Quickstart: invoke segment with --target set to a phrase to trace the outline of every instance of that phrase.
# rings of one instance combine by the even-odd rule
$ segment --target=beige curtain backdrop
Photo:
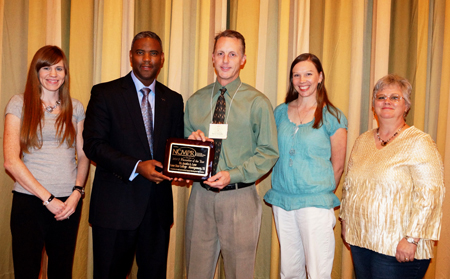
[[[46,44],[53,44],[62,47],[69,59],[71,79],[71,95],[87,106],[92,85],[124,76],[130,69],[128,54],[133,36],[142,30],[152,30],[161,36],[166,61],[157,79],[180,93],[186,101],[194,92],[215,80],[211,59],[214,37],[217,32],[229,28],[237,30],[245,36],[247,48],[247,62],[241,73],[241,79],[266,94],[274,108],[283,102],[288,84],[290,62],[302,52],[312,52],[322,60],[326,78],[326,85],[332,101],[349,119],[347,155],[359,134],[376,126],[371,109],[370,95],[374,82],[386,73],[396,73],[407,77],[413,85],[413,107],[406,121],[433,136],[444,159],[446,186],[450,185],[450,0],[171,0],[0,0],[0,105],[3,110],[11,96],[23,92],[29,62],[37,49]],[[185,278],[184,243],[184,222],[190,188],[173,185],[175,221],[171,231],[167,278]],[[270,206],[263,202],[263,217],[254,278],[279,279],[279,245]],[[0,279],[14,278],[9,225],[13,180],[4,170],[0,175]],[[91,165],[79,231],[74,269],[74,278],[92,278],[92,241],[88,218],[90,191],[96,165]],[[435,247],[435,254],[425,278],[450,278],[450,214],[450,200],[447,196],[442,224],[441,239]],[[354,278],[350,251],[342,244],[339,221],[335,228],[336,247],[332,278]],[[256,184],[261,199],[271,186],[270,173]],[[215,278],[225,278],[220,259]],[[137,278],[137,267],[134,265],[129,278]],[[2,135],[4,118],[0,120]],[[341,198],[341,187],[336,194]]]

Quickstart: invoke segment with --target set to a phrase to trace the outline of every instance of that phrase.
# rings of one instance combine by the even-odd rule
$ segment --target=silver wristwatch
[[[418,243],[418,241],[417,243],[413,237],[405,236],[405,238],[407,241],[408,242],[412,244],[415,244],[417,247]]]

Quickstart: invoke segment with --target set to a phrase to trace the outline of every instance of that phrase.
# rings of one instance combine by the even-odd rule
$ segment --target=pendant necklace
[[[296,151],[294,147],[295,137],[299,129],[300,128],[296,125],[295,124],[294,131],[292,137],[292,143],[290,151],[289,149],[289,154],[291,158],[289,160],[289,167],[292,167],[294,162],[293,161],[293,156],[295,155]],[[300,125],[304,124],[303,123],[303,120],[306,119],[310,112],[312,107],[314,107],[317,103],[317,102],[312,106],[310,108],[303,118],[300,117],[298,106],[297,107],[297,114],[300,121]]]
[[[403,128],[406,124],[405,122],[400,128],[399,130],[395,132],[393,136],[392,136],[386,141],[382,140],[379,135],[379,126],[377,129],[377,137],[380,142],[381,142],[381,146],[383,146],[383,147],[387,145],[393,138],[399,134],[399,133]]]
[[[47,112],[52,113],[55,108],[62,103],[61,102],[59,99],[54,106],[46,106],[42,101],[42,104],[44,108]]]
[[[313,107],[318,103],[316,101],[313,105],[313,106],[312,105],[302,119],[300,116],[300,113],[297,105],[297,113],[300,121],[300,125],[304,124],[303,123],[303,120],[306,119],[306,118],[309,114],[311,110],[312,106]]]

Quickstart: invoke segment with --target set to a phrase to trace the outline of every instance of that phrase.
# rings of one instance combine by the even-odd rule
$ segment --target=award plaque
[[[207,141],[204,142],[195,140],[191,140],[176,138],[169,138],[166,143],[164,168],[163,169],[163,174],[167,176],[199,181],[208,179],[211,176],[214,153],[214,143]]]

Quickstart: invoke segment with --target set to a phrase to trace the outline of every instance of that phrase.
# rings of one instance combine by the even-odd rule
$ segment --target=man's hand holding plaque
[[[205,179],[204,184],[208,185],[215,188],[222,189],[229,184],[230,184],[230,175],[228,171],[221,171],[212,176],[210,176],[206,181]],[[197,130],[197,131],[192,132],[188,139],[203,141],[203,142],[207,141],[214,142],[214,140],[205,136],[205,135],[201,130]]]
[[[169,177],[164,175],[155,168],[162,168],[163,166],[161,163],[155,160],[148,160],[146,161],[139,162],[137,167],[136,172],[143,176],[149,180],[154,182],[157,184],[164,180],[168,180],[170,181],[173,179]]]

